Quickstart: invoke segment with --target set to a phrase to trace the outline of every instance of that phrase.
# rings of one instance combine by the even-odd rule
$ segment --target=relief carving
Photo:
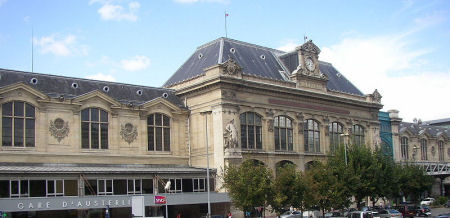
[[[125,125],[121,125],[121,129],[120,134],[123,140],[127,142],[129,144],[133,142],[137,137],[138,133],[137,131],[137,127],[130,123],[126,123]]]
[[[268,131],[273,132],[274,128],[274,120],[272,119],[270,119],[266,122],[268,122]]]
[[[232,91],[222,90],[222,95],[224,98],[231,99],[235,99],[236,97],[236,93]]]
[[[69,134],[69,126],[67,121],[66,123],[63,119],[59,118],[57,118],[53,121],[50,121],[49,131],[53,137],[55,137],[58,141],[58,143]]]
[[[235,125],[234,124],[234,119],[233,119],[226,125],[225,130],[223,136],[224,134],[224,140],[225,144],[224,148],[236,148],[238,144],[238,140],[237,137],[238,133]]]
[[[381,95],[377,90],[376,88],[375,90],[372,94],[372,98],[374,102],[381,103],[382,96]]]
[[[434,157],[436,153],[436,150],[434,146],[432,146],[431,149],[432,156]]]
[[[223,67],[222,68],[225,74],[230,75],[235,75],[239,73],[241,73],[242,69],[230,56],[229,59],[219,66]]]

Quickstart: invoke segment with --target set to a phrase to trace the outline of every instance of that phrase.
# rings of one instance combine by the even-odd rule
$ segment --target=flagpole
[[[227,37],[227,19],[228,13],[227,15],[226,10],[224,14],[225,18],[225,27],[226,39]]]

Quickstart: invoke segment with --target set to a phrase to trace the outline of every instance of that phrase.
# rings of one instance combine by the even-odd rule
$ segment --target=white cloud
[[[297,46],[301,45],[301,43],[296,39],[287,39],[282,41],[282,45],[278,47],[277,48],[277,49],[282,51],[289,52],[294,51]]]
[[[23,19],[25,23],[28,23],[30,21],[31,17],[29,16],[25,16]]]
[[[217,3],[227,4],[231,1],[227,0],[174,0],[175,2],[180,3],[186,3],[188,4],[200,2]]]
[[[53,35],[41,37],[41,38],[33,38],[34,43],[40,50],[44,54],[50,53],[57,56],[83,55],[88,55],[88,50],[87,46],[83,45],[79,45],[77,42],[77,37],[70,34],[64,37],[62,37],[54,33]]]
[[[150,65],[150,60],[149,58],[145,56],[140,56],[138,55],[129,59],[125,59],[120,61],[121,68],[127,71],[137,71],[145,69]]]
[[[93,75],[89,75],[84,78],[91,79],[105,81],[109,81],[114,82],[117,80],[111,75],[107,75],[100,73]]]
[[[344,75],[365,94],[371,93],[377,88],[383,96],[382,102],[384,106],[383,110],[396,109],[400,110],[400,115],[407,121],[411,121],[415,117],[419,117],[423,120],[439,119],[450,116],[447,103],[441,96],[445,93],[450,93],[450,72],[435,72],[427,70],[429,61],[424,57],[433,50],[426,48],[417,48],[408,38],[409,34],[402,33],[395,35],[372,37],[350,37],[342,39],[339,43],[328,47],[323,47],[320,59],[331,63]]]
[[[103,5],[98,10],[98,12],[103,20],[112,20],[119,21],[123,20],[132,21],[136,21],[138,18],[136,14],[141,6],[139,2],[135,1],[129,3],[128,5],[128,9],[125,8],[121,5],[117,4],[112,1],[100,0],[91,0],[89,4],[99,3]]]

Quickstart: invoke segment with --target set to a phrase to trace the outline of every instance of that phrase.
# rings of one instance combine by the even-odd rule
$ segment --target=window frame
[[[262,121],[263,117],[257,113],[250,111],[246,111],[248,112],[241,113],[239,117],[240,122],[241,140],[241,148],[247,150],[262,150]],[[252,135],[253,141],[253,143],[249,142],[250,137],[248,136]]]
[[[402,137],[400,138],[401,148],[401,157],[404,161],[405,160],[409,159],[409,138],[407,137]]]
[[[340,135],[344,133],[344,125],[343,125],[339,122],[333,122],[329,124],[329,130],[330,150],[332,153],[336,151],[339,146],[344,143],[344,139],[342,135]]]
[[[287,116],[283,115],[279,115],[274,118],[274,141],[275,151],[293,151],[293,120]],[[283,138],[284,140],[284,150],[283,147]],[[284,129],[284,134],[282,134],[282,133]]]
[[[206,178],[193,178],[192,180],[193,192],[205,192],[206,190]],[[203,187],[201,187],[201,181],[203,181]],[[196,189],[196,183],[195,183],[197,180],[197,186],[198,186]]]
[[[355,123],[352,127],[352,131],[353,143],[354,145],[359,146],[365,145],[365,129],[362,125],[356,124]]]
[[[175,193],[179,193],[183,192],[183,187],[182,178],[171,178],[167,181],[171,181],[170,192]],[[179,190],[178,188],[179,186]]]
[[[441,161],[441,162],[445,160],[444,150],[445,152],[444,145],[444,141],[440,140],[438,142],[438,149],[439,161]]]
[[[89,108],[84,108],[80,113],[81,127],[80,125],[81,131],[81,147],[82,149],[91,150],[104,150],[108,149],[109,145],[109,112],[101,108],[95,107],[87,107]],[[97,128],[98,134],[97,132],[98,142],[98,147],[93,147],[92,128],[95,124],[96,125],[98,129]],[[85,139],[85,133],[83,129],[83,124],[88,124],[88,128],[87,135],[88,145],[83,144]],[[103,144],[104,140],[102,140],[103,131],[102,126],[103,126],[106,125],[106,143],[105,145]],[[98,110],[98,120],[92,120],[92,111],[94,110]],[[88,120],[84,120],[83,115],[84,111],[88,111]],[[106,121],[102,121],[102,113],[103,111],[106,115]]]
[[[46,196],[49,197],[64,196],[64,180],[62,179],[52,179],[50,180],[46,180]],[[62,192],[57,192],[57,181],[61,181],[62,183]],[[50,192],[49,187],[49,182],[53,182],[53,192]]]
[[[28,179],[23,180],[21,179],[12,179],[9,181],[10,189],[10,198],[14,198],[29,197],[30,193],[30,184]],[[13,182],[17,182],[17,194],[13,194]],[[22,193],[22,182],[25,182],[26,186],[27,184],[27,189],[25,193]]]
[[[421,156],[421,160],[426,160],[424,161],[428,160],[428,154],[427,156],[428,151],[427,140],[423,138],[421,139],[420,140]]]
[[[320,144],[320,129],[321,125],[320,124],[317,120],[313,119],[308,119],[304,121],[304,132],[303,130],[304,137],[304,148],[306,153],[321,153]],[[312,129],[309,128],[310,123],[312,123]],[[312,140],[310,140],[310,134],[312,134]]]
[[[113,180],[115,179],[97,179],[97,195],[105,196],[108,195],[114,195],[114,184]],[[107,188],[107,182],[111,181],[111,191],[108,191]],[[101,192],[100,189],[100,181],[103,181],[103,190],[105,190]],[[128,186],[128,181],[127,184]]]
[[[23,148],[34,148],[36,143],[36,107],[28,102],[23,101],[19,101],[13,100],[14,101],[9,101],[2,104],[2,147]],[[23,104],[23,108],[22,115],[16,115],[16,107],[15,105],[20,103]],[[17,145],[16,141],[16,137],[17,131],[22,131],[22,137],[20,137],[22,141],[22,145]],[[10,138],[11,140],[9,145],[5,145],[5,139],[6,129],[10,134]],[[11,114],[6,116],[5,109],[6,105],[10,103],[11,105]],[[15,128],[16,121],[22,119],[22,127],[20,130]],[[11,128],[5,128],[6,124],[6,119],[10,119]],[[27,121],[32,120],[33,126],[32,128],[27,128]],[[28,107],[32,108],[32,116],[28,116]],[[29,142],[28,138],[32,138],[32,144],[28,145]],[[30,132],[31,136],[27,136]]]
[[[143,187],[142,186],[142,179],[127,179],[127,195],[133,195],[142,194]],[[132,181],[133,190],[128,189],[130,188],[130,181]],[[135,188],[137,187],[136,185],[137,183],[135,182],[138,182],[140,191]]]
[[[158,152],[170,152],[171,148],[171,125],[172,121],[171,117],[163,113],[154,113],[147,115],[147,151]],[[157,115],[161,116],[161,123],[162,124],[158,125],[156,119]],[[161,145],[161,150],[158,150],[158,136],[160,137]],[[150,119],[150,117],[153,117],[152,122],[153,120],[153,124],[149,123]],[[153,135],[153,139],[151,144],[151,141],[151,131]],[[161,132],[159,134],[158,132],[159,128]],[[165,121],[165,118],[167,118],[167,121]],[[167,123],[168,121],[168,125],[164,125]]]

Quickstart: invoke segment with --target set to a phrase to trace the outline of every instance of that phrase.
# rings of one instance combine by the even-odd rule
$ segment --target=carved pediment
[[[142,107],[140,108],[147,109],[153,107],[158,107],[158,106],[162,108],[163,107],[168,109],[172,111],[181,111],[181,108],[174,104],[161,97],[158,97],[158,98],[148,101],[140,105]]]
[[[321,50],[311,41],[313,40],[310,40],[308,41],[299,47],[298,50],[304,51],[305,52],[312,53],[317,55],[320,54]]]
[[[21,90],[31,94],[31,95],[37,97],[35,98],[43,100],[49,98],[46,94],[30,86],[20,82],[18,83],[16,83],[2,87],[1,89],[0,87],[0,95],[5,95],[3,94]]]
[[[77,97],[73,99],[73,102],[85,102],[89,100],[96,99],[98,99],[105,102],[110,104],[112,106],[117,106],[117,107],[121,105],[120,102],[117,101],[109,96],[98,90],[93,90],[95,91],[92,91]]]
[[[242,73],[242,68],[238,65],[236,61],[234,61],[230,56],[229,59],[220,65],[220,66],[223,70],[224,73],[228,75],[236,75],[240,73]]]

